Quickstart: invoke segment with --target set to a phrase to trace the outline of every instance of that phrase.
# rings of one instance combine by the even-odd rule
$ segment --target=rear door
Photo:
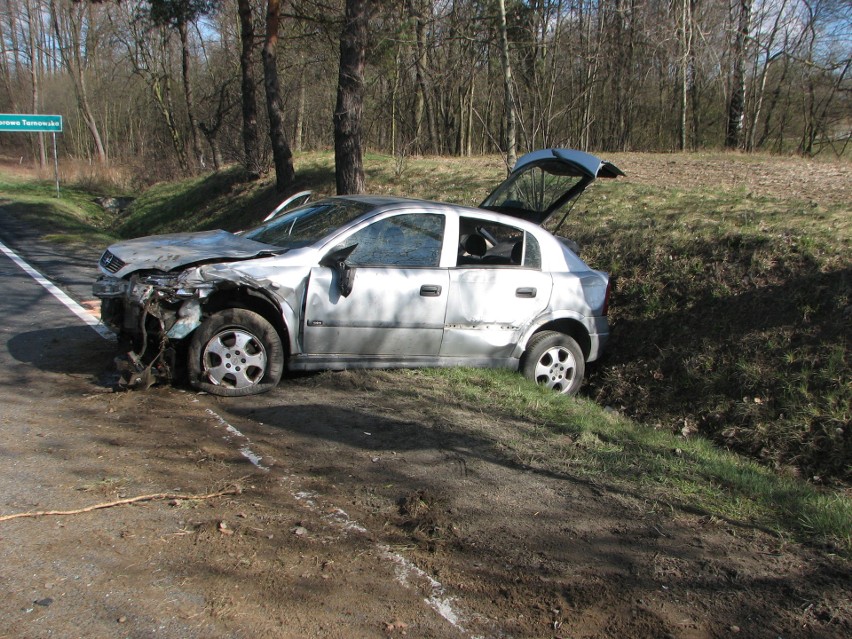
[[[486,246],[483,255],[472,255],[463,250],[455,268],[449,269],[450,289],[441,355],[445,357],[458,357],[496,359],[506,358],[511,355],[521,335],[530,322],[548,307],[553,286],[551,274],[541,271],[541,256],[538,243],[533,235],[513,226],[463,217],[460,221],[460,236],[462,246]],[[472,242],[471,236],[483,238]]]

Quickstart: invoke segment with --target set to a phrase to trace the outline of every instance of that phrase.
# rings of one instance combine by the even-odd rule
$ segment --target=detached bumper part
[[[201,324],[201,316],[202,314],[200,301],[196,297],[185,301],[177,311],[178,318],[168,331],[166,336],[172,339],[181,339],[187,336]]]

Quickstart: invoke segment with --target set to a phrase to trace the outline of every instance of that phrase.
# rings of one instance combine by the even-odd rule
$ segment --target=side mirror
[[[320,266],[331,268],[337,274],[338,288],[341,296],[346,297],[352,292],[355,274],[355,269],[346,263],[346,260],[357,247],[359,245],[355,244],[350,246],[335,250],[325,255],[320,261]]]

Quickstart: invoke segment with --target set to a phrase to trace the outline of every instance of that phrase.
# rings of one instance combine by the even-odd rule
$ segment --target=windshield
[[[311,245],[326,237],[342,226],[359,217],[371,209],[371,205],[346,199],[329,199],[310,204],[296,209],[242,235],[249,239],[279,247],[293,249]]]

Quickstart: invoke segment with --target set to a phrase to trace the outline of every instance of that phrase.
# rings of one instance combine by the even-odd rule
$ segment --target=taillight
[[[608,281],[606,290],[605,294],[605,298],[602,311],[602,316],[607,316],[608,312],[609,302],[611,292],[613,283],[613,279],[610,277]]]

